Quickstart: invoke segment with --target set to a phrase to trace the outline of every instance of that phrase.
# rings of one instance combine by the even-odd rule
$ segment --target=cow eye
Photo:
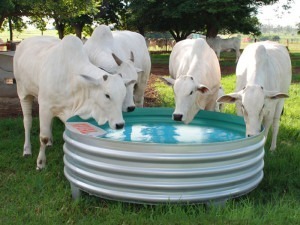
[[[110,99],[110,95],[106,94],[105,93],[105,97],[108,99]]]
[[[193,91],[191,91],[189,95],[192,95],[193,93]]]

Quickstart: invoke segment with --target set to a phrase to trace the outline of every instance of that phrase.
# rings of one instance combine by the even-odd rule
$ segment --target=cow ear
[[[284,93],[277,93],[275,94],[270,94],[265,96],[268,98],[273,100],[276,99],[287,98],[290,96]]]
[[[135,69],[137,73],[142,72],[143,72],[143,70],[139,68],[135,67]]]
[[[135,84],[136,82],[136,80],[125,80],[124,83],[126,87],[132,84]]]
[[[99,78],[95,78],[91,76],[82,74],[80,75],[83,79],[84,77],[84,80],[90,83],[98,85],[100,84],[100,79]]]
[[[173,86],[175,82],[176,81],[172,78],[168,77],[160,77],[161,80],[166,84],[170,86]]]
[[[113,52],[112,55],[114,59],[118,66],[120,66],[122,64],[122,60],[117,57]]]
[[[231,93],[231,94],[224,95],[220,97],[216,100],[217,102],[226,103],[235,103],[237,101],[241,100],[241,96],[239,94],[235,93]]]
[[[210,90],[207,86],[203,85],[198,85],[197,87],[197,91],[199,91],[203,94],[209,94],[210,92]]]

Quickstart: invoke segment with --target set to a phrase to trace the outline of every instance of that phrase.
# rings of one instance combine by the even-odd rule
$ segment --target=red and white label
[[[80,134],[94,136],[100,136],[105,134],[106,132],[100,128],[90,124],[86,122],[70,122],[66,124],[66,125],[68,129]]]

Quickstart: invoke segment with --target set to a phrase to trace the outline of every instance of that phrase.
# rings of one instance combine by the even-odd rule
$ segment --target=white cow
[[[222,51],[226,51],[231,49],[235,50],[236,54],[236,61],[237,63],[240,56],[240,49],[241,41],[239,38],[235,37],[230,38],[226,39],[223,39],[217,36],[216,38],[206,38],[207,42],[214,51],[216,52],[218,59],[220,59],[220,54]]]
[[[247,46],[244,50],[240,58],[236,70],[237,80],[236,92],[221,97],[216,101],[227,103],[236,103],[237,110],[237,114],[244,117],[246,125],[246,136],[250,136],[257,135],[261,130],[262,122],[265,128],[265,137],[267,138],[269,129],[272,124],[273,127],[272,142],[270,150],[275,150],[276,146],[277,136],[279,128],[279,122],[284,103],[284,98],[288,97],[287,93],[291,82],[291,62],[289,54],[287,50],[284,46],[274,42],[267,41],[265,42],[258,42]]]
[[[125,80],[134,80],[135,82],[130,83],[127,87],[127,94],[123,106],[123,112],[129,112],[135,110],[135,105],[142,108],[144,99],[144,94],[150,73],[151,65],[150,57],[144,37],[138,33],[127,31],[111,31],[109,27],[104,25],[99,25],[94,31],[91,37],[85,42],[84,47],[88,54],[90,61],[95,65],[108,71],[113,72],[121,73]]]
[[[24,150],[23,155],[31,155],[31,150],[30,133],[32,122],[32,104],[34,97],[38,98],[39,107],[40,129],[40,151],[37,160],[37,169],[41,169],[45,167],[46,162],[45,147],[52,144],[52,130],[51,126],[53,117],[58,117],[64,122],[70,117],[74,115],[78,115],[83,118],[93,117],[97,121],[99,125],[104,124],[107,120],[111,129],[121,129],[124,125],[124,121],[122,115],[122,106],[126,93],[126,88],[123,80],[118,74],[111,75],[93,65],[89,60],[83,48],[83,45],[80,39],[74,36],[67,36],[61,40],[53,37],[48,37],[43,36],[25,39],[19,45],[14,56],[14,73],[17,83],[17,90],[20,100],[24,118],[25,138]]]
[[[146,43],[145,38],[140,34],[135,32],[127,31],[112,31],[113,36],[115,45],[115,50],[118,54],[118,56],[126,58],[125,57],[132,53],[134,57],[133,63],[138,73],[138,77],[137,82],[134,87],[134,102],[137,107],[143,107],[144,101],[144,96],[150,74],[151,68],[151,61],[149,52]]]
[[[215,110],[216,101],[220,85],[221,76],[219,62],[214,52],[203,39],[186,39],[177,43],[176,43],[171,53],[169,63],[169,70],[172,78],[165,78],[167,82],[174,85],[174,90],[176,107],[172,118],[177,121],[182,121],[185,123],[191,122],[196,114],[200,109],[211,110]]]

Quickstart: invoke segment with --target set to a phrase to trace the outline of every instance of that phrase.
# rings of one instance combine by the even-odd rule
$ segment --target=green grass
[[[20,41],[26,38],[34,36],[38,36],[42,35],[41,31],[37,30],[26,30],[22,32],[13,31],[13,41]],[[53,36],[58,37],[58,34],[56,30],[47,30],[43,32],[43,35],[48,36]],[[0,32],[0,37],[5,43],[8,39],[9,41],[9,32],[7,31],[2,31],[4,32]]]
[[[257,188],[248,194],[241,197],[229,200],[224,208],[206,208],[203,204],[180,205],[173,204],[147,205],[132,204],[106,200],[85,194],[77,201],[72,200],[70,186],[63,172],[63,135],[64,125],[57,119],[53,121],[54,146],[47,150],[47,168],[39,173],[35,169],[39,145],[39,133],[38,118],[34,118],[32,132],[32,141],[33,157],[22,158],[22,149],[24,137],[22,118],[0,119],[0,224],[6,225],[31,224],[81,224],[88,225],[111,224],[138,225],[145,224],[149,225],[220,224],[251,224],[290,225],[299,224],[300,210],[300,169],[299,165],[300,159],[300,89],[300,74],[293,74],[293,82],[290,89],[290,97],[286,101],[284,114],[281,119],[280,129],[278,137],[278,145],[276,153],[272,154],[268,151],[270,140],[266,143],[264,174],[264,178]],[[157,82],[156,87],[160,94],[161,106],[168,107],[174,107],[173,90],[161,82]],[[226,93],[233,91],[235,86],[235,74],[221,77]],[[168,55],[152,55],[152,60],[168,62]],[[292,55],[292,66],[299,65],[299,52]],[[226,105],[225,113],[234,113],[234,105]],[[222,58],[223,62],[233,66],[230,56],[229,59]]]
[[[169,62],[169,58],[170,54],[152,54],[150,55],[151,59],[151,63],[154,64],[168,64]]]
[[[275,154],[270,154],[267,150],[265,158],[264,178],[257,188],[248,194],[239,198],[229,200],[224,208],[215,208],[207,209],[203,204],[179,205],[138,205],[105,200],[85,194],[77,201],[72,201],[69,184],[63,174],[63,154],[62,147],[63,143],[62,134],[64,127],[60,121],[54,120],[54,146],[47,151],[48,164],[46,169],[40,173],[35,170],[35,162],[38,150],[38,119],[34,118],[33,131],[33,157],[25,158],[21,157],[23,140],[22,118],[0,120],[1,127],[0,160],[0,224],[90,224],[169,224],[270,224],[274,225],[289,224],[297,224],[300,212],[299,162],[300,158],[299,147],[299,114],[289,107],[295,100],[299,102],[299,96],[292,96],[287,103],[287,109],[282,122],[278,150]],[[234,80],[234,75],[225,77],[225,84]],[[293,89],[299,95],[299,88],[293,85]]]
[[[264,179],[256,189],[247,195],[236,200],[232,200],[226,206],[224,210],[218,211],[215,220],[210,220],[210,223],[222,224],[220,220],[225,218],[224,224],[299,224],[296,218],[300,217],[300,169],[299,165],[300,155],[300,98],[300,74],[293,73],[292,82],[289,92],[290,97],[285,102],[285,110],[281,119],[276,152],[271,154],[269,150],[271,143],[271,131],[265,146],[265,154]],[[159,81],[155,86],[158,91],[163,106],[174,107],[174,96],[172,88]],[[221,83],[227,93],[233,92],[235,88],[235,74],[231,74],[222,77]],[[300,61],[299,53],[292,53],[291,58],[293,67],[298,66]],[[221,60],[221,64],[225,65],[234,66],[231,56],[227,59],[225,54]],[[234,104],[226,104],[225,109],[225,113],[235,114]],[[211,212],[206,212],[204,218],[211,216]]]

